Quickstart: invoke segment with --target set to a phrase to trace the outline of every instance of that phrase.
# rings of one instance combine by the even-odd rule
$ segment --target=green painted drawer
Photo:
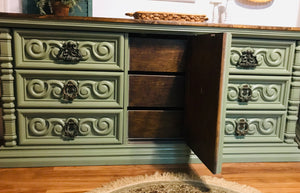
[[[264,142],[283,142],[285,125],[286,121],[286,111],[227,111],[226,114],[225,128],[225,132],[224,143],[252,143],[259,142],[257,143]],[[243,131],[248,128],[247,134],[239,136],[238,131]]]
[[[292,73],[292,67],[295,49],[295,41],[275,40],[269,40],[238,38],[232,38],[232,46],[230,50],[231,52],[229,65],[229,72],[233,74],[253,74],[288,75]],[[256,58],[257,62],[257,67],[247,67],[247,64],[251,63],[254,59],[252,58]],[[246,59],[249,63],[245,62]]]
[[[286,76],[254,76],[232,75],[229,77],[229,81],[227,89],[227,109],[280,109],[284,110],[287,108],[288,100],[291,78]]]
[[[17,107],[44,108],[123,108],[123,101],[124,77],[123,72],[97,72],[75,71],[53,71],[31,70],[16,70],[17,94]]]
[[[95,33],[63,31],[37,30],[39,31],[31,30],[16,30],[14,33],[15,64],[17,68],[57,69],[79,69],[102,70],[109,70],[124,71],[124,43],[125,39],[123,34],[113,33]]]
[[[21,145],[41,145],[74,144],[121,144],[123,140],[122,126],[123,126],[123,110],[95,110],[91,109],[81,110],[76,109],[71,111],[66,109],[17,109],[19,119],[18,123],[19,143]],[[72,135],[73,131],[75,131],[76,135]]]

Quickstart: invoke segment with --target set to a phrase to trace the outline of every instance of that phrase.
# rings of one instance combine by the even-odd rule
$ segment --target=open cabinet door
[[[201,35],[193,37],[190,42],[188,61],[186,72],[186,101],[185,114],[186,142],[191,149],[207,167],[213,173],[221,173],[223,138],[223,129],[225,122],[226,81],[227,81],[225,70],[226,52],[226,44],[230,44],[229,34],[209,34],[207,35]]]

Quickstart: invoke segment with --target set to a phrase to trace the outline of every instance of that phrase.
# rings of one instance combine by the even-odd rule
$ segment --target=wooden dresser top
[[[234,24],[224,24],[208,23],[192,22],[170,21],[145,21],[133,19],[113,18],[88,17],[70,16],[64,17],[49,15],[43,16],[35,14],[31,14],[9,13],[0,13],[0,19],[28,20],[61,21],[61,20],[68,21],[86,22],[93,23],[102,22],[117,23],[134,24],[138,23],[147,24],[166,25],[185,26],[211,27],[220,28],[227,28],[244,29],[265,30],[288,31],[300,31],[300,27],[289,27],[267,26],[248,25]]]

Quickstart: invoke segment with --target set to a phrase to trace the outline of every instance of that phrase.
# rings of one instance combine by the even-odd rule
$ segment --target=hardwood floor
[[[164,172],[180,172],[191,173],[199,175],[213,175],[207,170],[203,164],[186,164],[182,165],[134,165],[112,166],[89,166],[67,167],[55,167],[33,168],[0,168],[0,193],[75,193],[84,192],[101,186],[101,185],[117,179],[123,177],[147,174],[152,174],[157,171]],[[215,175],[217,177],[221,177],[227,180],[249,185],[258,189],[265,193],[300,193],[300,162],[292,163],[227,163],[223,164],[223,169],[221,174]]]

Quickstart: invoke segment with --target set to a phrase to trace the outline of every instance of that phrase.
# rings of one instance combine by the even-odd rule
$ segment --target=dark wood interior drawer
[[[178,76],[146,75],[129,75],[129,107],[153,107],[164,108],[175,107],[184,108],[184,76],[176,75]]]
[[[153,138],[157,139],[172,138],[182,138],[183,136],[182,132],[184,119],[184,112],[180,110],[130,110],[128,114],[129,118],[128,125],[129,123],[129,138]]]
[[[186,59],[187,45],[188,41],[186,39],[182,39],[176,38],[178,39],[149,38],[135,37],[131,37],[130,40],[130,71],[134,71],[157,72],[183,72],[185,64]]]

